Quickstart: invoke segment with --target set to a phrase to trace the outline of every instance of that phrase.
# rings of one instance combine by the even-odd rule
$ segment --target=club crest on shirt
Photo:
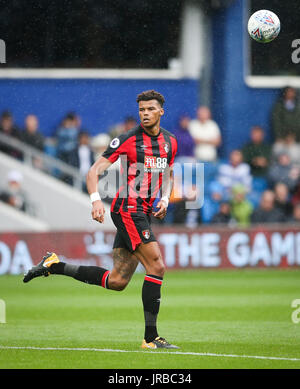
[[[143,230],[142,233],[145,239],[149,239],[150,237],[150,231],[148,230]]]
[[[168,143],[164,143],[163,147],[166,153],[170,152],[169,151],[169,144]]]
[[[114,138],[110,143],[110,147],[113,148],[115,148],[119,146],[120,142],[121,141],[117,138]]]

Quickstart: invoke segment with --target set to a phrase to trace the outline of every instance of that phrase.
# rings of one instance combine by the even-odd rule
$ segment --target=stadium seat
[[[248,201],[252,204],[254,208],[257,208],[259,205],[262,193],[262,191],[251,191],[247,196]]]
[[[266,179],[262,177],[253,177],[252,184],[253,191],[262,192],[267,189],[268,185],[268,183]]]
[[[206,196],[204,198],[204,205],[201,209],[200,211],[201,213],[201,219],[203,224],[208,224],[216,213],[219,211],[219,203],[212,201],[210,197]]]
[[[204,173],[206,178],[215,178],[215,175],[216,177],[218,171],[219,163],[215,162],[208,162],[204,163]]]

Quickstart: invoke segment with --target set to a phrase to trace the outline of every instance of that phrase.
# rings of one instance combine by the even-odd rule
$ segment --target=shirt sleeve
[[[109,145],[105,151],[103,152],[102,156],[107,159],[112,163],[113,163],[118,159],[121,154],[126,154],[127,150],[128,150],[127,145],[128,147],[128,141],[130,138],[125,134],[123,134],[118,137],[112,139]]]

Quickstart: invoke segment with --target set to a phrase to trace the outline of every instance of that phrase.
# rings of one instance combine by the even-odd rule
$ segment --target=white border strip
[[[249,76],[245,76],[245,81],[247,85],[248,86],[254,88],[283,88],[289,86],[296,88],[300,88],[300,76],[251,76],[247,75]]]
[[[80,348],[58,347],[45,347],[23,346],[1,346],[0,344],[0,349],[30,350],[45,351],[73,351],[106,352],[129,353],[148,353],[154,350],[137,351],[139,350],[127,350],[109,349],[87,348]],[[188,355],[207,357],[237,358],[248,358],[252,359],[273,360],[298,361],[300,361],[300,358],[281,357],[263,356],[244,355],[228,354],[206,353],[189,352],[171,351],[164,351],[160,350],[165,354]],[[161,352],[157,353],[161,355]]]
[[[179,69],[97,69],[93,68],[89,69],[72,69],[68,68],[64,69],[56,68],[38,68],[36,69],[32,68],[28,69],[12,68],[8,68],[4,69],[0,69],[0,78],[9,79],[33,79],[37,78],[56,79],[175,79],[175,80],[183,78],[183,72]]]

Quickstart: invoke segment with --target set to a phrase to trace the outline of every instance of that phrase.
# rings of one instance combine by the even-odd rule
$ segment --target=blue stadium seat
[[[253,191],[255,191],[262,192],[268,188],[268,183],[266,179],[262,177],[253,177],[252,183],[252,187]]]
[[[210,222],[213,217],[219,210],[219,203],[218,203],[214,201],[209,197],[205,196],[204,198],[204,202],[203,206],[200,211],[201,215],[201,219],[203,224],[205,224],[210,223]]]
[[[219,165],[219,163],[217,162],[208,162],[204,163],[204,169],[205,179],[214,178],[216,177],[218,171]]]
[[[247,198],[253,206],[255,208],[257,208],[259,205],[262,193],[262,191],[251,191],[247,196]]]
[[[48,155],[53,156],[51,157],[56,157],[57,154],[56,147],[55,145],[48,144],[46,143],[44,147],[44,152]]]

